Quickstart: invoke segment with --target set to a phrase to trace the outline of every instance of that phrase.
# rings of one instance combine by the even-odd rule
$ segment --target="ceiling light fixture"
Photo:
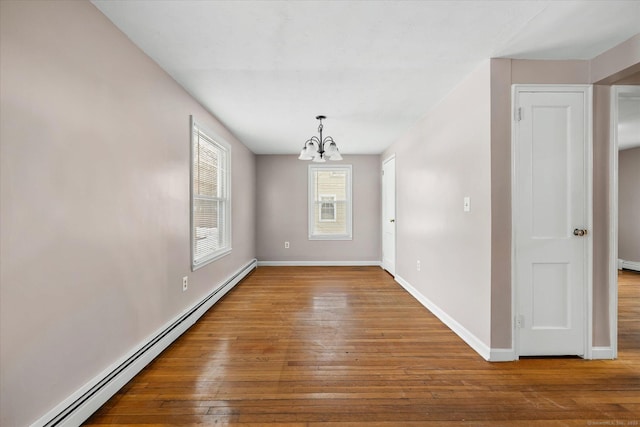
[[[335,161],[343,159],[339,152],[336,144],[331,136],[328,136],[323,139],[322,133],[323,129],[322,120],[327,118],[323,115],[319,115],[315,118],[320,121],[319,128],[318,126],[319,137],[314,136],[307,140],[305,143],[298,159],[303,160],[313,160],[313,162],[325,162],[327,159]]]

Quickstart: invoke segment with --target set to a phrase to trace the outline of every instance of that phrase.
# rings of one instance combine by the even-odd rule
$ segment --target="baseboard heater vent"
[[[257,267],[257,260],[254,259],[235,274],[229,278],[220,286],[157,334],[144,345],[101,379],[60,411],[52,419],[50,413],[31,426],[40,426],[49,427],[78,426],[83,422],[101,406],[123,386],[192,325],[216,302]]]
[[[640,271],[640,262],[629,261],[620,259],[618,261],[618,269],[625,269],[637,271]]]

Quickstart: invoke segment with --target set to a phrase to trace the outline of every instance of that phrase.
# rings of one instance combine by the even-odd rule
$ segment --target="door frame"
[[[609,188],[609,304],[609,322],[610,330],[609,334],[610,340],[611,356],[613,359],[617,358],[617,351],[618,345],[617,341],[618,293],[618,182],[619,177],[618,164],[618,144],[619,146],[617,125],[618,121],[618,99],[620,91],[618,86],[612,85],[610,88],[610,126],[609,169],[610,173]]]
[[[385,268],[384,259],[384,231],[385,219],[384,215],[385,213],[384,208],[385,196],[384,175],[383,173],[385,164],[390,161],[396,159],[395,153],[394,153],[383,159],[381,163],[381,259],[380,263],[382,268],[394,277],[396,276],[395,272],[397,263],[397,222],[394,222],[394,267],[392,272]],[[397,196],[396,173],[394,176],[394,204],[395,216],[397,220]]]
[[[512,344],[514,359],[518,360],[520,356],[520,346],[516,320],[519,314],[517,310],[516,261],[516,218],[517,183],[516,158],[517,135],[516,130],[518,95],[522,92],[580,92],[584,93],[585,113],[584,131],[585,139],[585,169],[586,201],[586,226],[591,235],[587,241],[585,269],[586,286],[584,298],[585,316],[584,341],[585,345],[583,359],[592,359],[593,302],[593,171],[593,90],[592,85],[550,84],[513,84],[511,94],[511,234],[511,302],[512,324]]]
[[[619,201],[618,197],[619,175],[619,166],[618,162],[619,148],[618,123],[619,117],[619,100],[620,94],[629,91],[629,87],[637,88],[638,85],[614,85],[610,86],[610,119],[609,174],[609,296],[610,358],[616,359],[618,356],[618,268],[618,235],[619,231],[618,224]]]

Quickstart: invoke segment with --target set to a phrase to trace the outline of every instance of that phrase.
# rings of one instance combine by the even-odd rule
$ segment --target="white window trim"
[[[308,167],[308,240],[352,240],[353,233],[352,222],[352,207],[353,203],[352,192],[352,165],[341,165],[337,166],[331,165],[318,165],[310,164]],[[322,169],[341,171],[347,171],[346,196],[346,210],[347,234],[313,234],[313,226],[315,219],[315,210],[314,189],[313,185],[315,181],[314,176],[314,171]]]
[[[336,194],[320,194],[320,208],[318,214],[318,222],[337,222],[337,215]],[[322,208],[324,203],[331,203],[333,208],[333,217],[330,219],[322,219]],[[331,201],[323,201],[322,198],[331,198]]]
[[[194,271],[214,261],[231,253],[232,249],[232,208],[231,155],[231,145],[217,133],[212,131],[195,120],[193,116],[190,116],[190,154],[189,158],[190,166],[190,181],[189,185],[190,189],[190,196],[189,200],[190,206],[190,249],[191,269]],[[194,127],[198,129],[216,144],[226,150],[225,163],[224,168],[227,174],[226,185],[225,191],[227,195],[226,199],[225,214],[225,232],[227,236],[227,246],[216,251],[196,261],[195,256],[194,204],[194,197],[195,197],[193,185],[194,175],[193,158],[194,160]]]

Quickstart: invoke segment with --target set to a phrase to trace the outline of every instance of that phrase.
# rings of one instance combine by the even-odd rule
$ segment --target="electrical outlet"
[[[290,247],[290,243],[289,241],[285,241],[284,243],[284,247],[285,249],[289,249]]]
[[[188,276],[184,276],[182,280],[182,288],[183,292],[187,290],[188,288]]]
[[[417,260],[417,264],[416,265],[417,271],[421,271],[421,264],[420,260]]]

